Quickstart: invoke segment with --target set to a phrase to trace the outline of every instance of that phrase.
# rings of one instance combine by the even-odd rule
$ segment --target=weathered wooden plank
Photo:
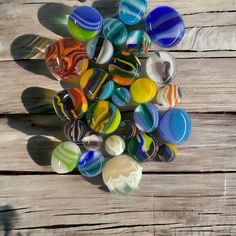
[[[235,182],[236,174],[224,174],[220,174],[158,175],[144,175],[141,184],[140,190],[129,198],[119,198],[105,191],[98,185],[93,184],[76,175],[64,176],[47,175],[21,176],[1,176],[1,186],[2,192],[0,200],[2,218],[7,218],[10,225],[16,234],[30,231],[34,236],[34,232],[47,233],[70,233],[72,229],[74,233],[80,235],[107,235],[113,233],[125,235],[139,235],[142,231],[148,235],[193,235],[203,235],[199,232],[214,235],[234,235],[236,232],[236,221],[235,217],[236,207],[236,193]]]
[[[213,53],[218,56],[218,49],[219,50],[229,51],[236,50],[235,42],[236,34],[236,26],[235,0],[228,1],[224,3],[220,0],[216,3],[212,1],[209,3],[201,0],[202,3],[197,2],[193,3],[178,0],[180,1],[167,1],[165,4],[175,7],[182,13],[187,29],[185,38],[182,44],[181,44],[173,50],[183,51],[187,50],[206,51],[217,51]],[[0,10],[0,14],[2,18],[0,25],[2,31],[8,33],[0,35],[0,60],[10,60],[12,57],[9,50],[15,39],[22,35],[29,34],[35,34],[46,37],[52,38],[56,38],[69,35],[66,29],[66,15],[68,15],[72,8],[71,7],[77,4],[83,4],[76,1],[44,4],[48,1],[31,4],[21,4],[25,1],[16,1],[9,4],[2,4]],[[92,4],[99,7],[104,11],[104,7],[109,6],[108,12],[116,12],[115,9],[111,10],[108,1],[95,1],[95,3],[87,0],[86,4]],[[150,10],[157,6],[165,3],[153,0],[150,4]],[[154,44],[152,49],[158,49]],[[114,4],[113,8],[118,6],[118,4]],[[222,12],[225,11],[229,11],[229,9],[234,12]],[[192,57],[194,57],[194,53],[192,53]]]
[[[183,97],[181,106],[188,111],[199,112],[219,112],[223,111],[228,112],[232,112],[236,111],[236,81],[234,75],[236,58],[227,59],[225,58],[217,58],[213,59],[177,59],[177,74],[175,80],[181,87],[183,92]],[[53,79],[42,60],[22,60],[16,62],[12,61],[8,62],[1,62],[0,80],[4,87],[0,92],[0,113],[11,113],[9,114],[24,113],[27,111],[38,113],[44,113],[48,112],[46,108],[44,111],[42,105],[50,104],[53,93],[47,89],[58,91],[61,89],[59,82]],[[9,94],[13,98],[9,104]],[[41,89],[32,89],[32,87],[41,87]]]
[[[235,133],[236,125],[236,116],[221,114],[217,115],[197,114],[191,114],[192,124],[192,132],[190,140],[185,144],[178,147],[178,157],[173,163],[162,163],[154,161],[143,164],[144,172],[151,172],[155,173],[164,172],[195,172],[236,171],[236,137]],[[65,140],[63,132],[63,123],[56,116],[34,115],[35,116],[17,117],[9,117],[0,119],[0,171],[22,171],[51,172],[50,163],[51,154],[54,147],[61,141]]]

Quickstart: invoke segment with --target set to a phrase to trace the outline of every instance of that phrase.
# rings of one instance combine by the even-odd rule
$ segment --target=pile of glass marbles
[[[45,52],[45,60],[51,74],[60,81],[72,80],[76,86],[61,90],[53,99],[53,106],[58,117],[65,122],[64,131],[67,141],[58,145],[53,152],[51,162],[53,170],[60,174],[71,172],[77,167],[82,176],[92,177],[102,174],[103,180],[110,191],[119,195],[127,196],[137,190],[142,176],[142,168],[140,163],[152,160],[163,162],[172,162],[176,156],[176,145],[184,143],[189,137],[191,130],[191,122],[187,113],[183,110],[175,107],[180,103],[182,96],[180,87],[172,82],[176,71],[176,66],[174,57],[166,51],[150,52],[152,42],[163,48],[169,48],[178,44],[183,38],[185,29],[183,21],[180,15],[175,9],[165,6],[157,7],[147,15],[147,0],[121,0],[119,8],[119,17],[103,19],[97,10],[88,6],[83,6],[75,8],[68,17],[68,29],[72,37],[60,39],[48,46]],[[142,20],[146,21],[146,31],[138,30],[128,32],[129,26],[138,24]],[[119,111],[136,103],[136,107],[131,115]],[[142,65],[138,57],[144,57],[148,53],[148,58]],[[141,68],[146,70],[146,77],[141,77]],[[121,45],[125,48],[120,51],[115,48]]]

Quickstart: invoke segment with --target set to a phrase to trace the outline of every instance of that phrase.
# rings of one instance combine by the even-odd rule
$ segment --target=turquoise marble
[[[126,105],[130,102],[131,98],[131,96],[129,90],[123,87],[119,87],[115,89],[112,95],[111,99],[114,104],[119,107],[122,107]]]
[[[128,25],[134,25],[138,23],[144,16],[147,10],[147,0],[121,0],[119,8],[119,17],[121,20],[123,22]]]
[[[88,177],[93,177],[99,175],[102,171],[104,166],[105,160],[104,156],[99,152],[95,151],[88,151],[81,156],[78,163],[78,168],[81,174],[82,175]]]
[[[135,53],[139,56],[145,55],[150,50],[151,46],[151,40],[147,33],[143,31],[139,30],[136,30],[129,33],[126,44],[127,48],[128,49]]]
[[[138,129],[144,132],[145,132],[149,133],[154,131],[158,126],[159,122],[159,113],[155,105],[148,103],[144,104],[142,104],[138,106],[135,110],[134,115],[134,121]]]
[[[116,19],[112,18],[108,18],[104,20],[103,25],[103,35],[111,42],[116,45],[120,45],[125,43],[127,39],[128,33],[126,28],[124,24],[120,21]]]

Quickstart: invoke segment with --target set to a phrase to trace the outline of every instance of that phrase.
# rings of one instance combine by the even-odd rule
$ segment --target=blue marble
[[[116,88],[113,93],[111,99],[114,104],[119,107],[125,106],[126,105],[130,102],[131,98],[131,96],[129,90],[123,87],[118,87],[120,88]]]
[[[138,129],[144,132],[148,133],[152,132],[158,127],[159,121],[159,113],[155,105],[148,103],[144,104],[142,104],[138,106],[135,110],[134,115],[134,121]]]
[[[102,18],[101,16],[96,9],[93,8],[88,6],[83,6],[76,8],[69,16],[69,20],[73,22],[79,27],[85,30],[92,31],[98,31],[98,29],[101,29],[102,25]]]
[[[147,5],[148,7],[147,0],[121,0],[119,10],[119,17],[125,24],[130,25],[134,25],[138,23],[144,16],[147,10]]]
[[[103,35],[111,42],[116,45],[120,45],[125,43],[127,39],[128,33],[126,28],[124,24],[120,21],[116,19],[112,18],[108,18],[104,20],[103,25]]]
[[[166,6],[162,6],[155,9],[150,13],[149,14],[146,19],[146,30],[148,34],[152,40],[154,42],[158,45],[164,48],[169,48],[174,46],[178,44],[183,38],[185,32],[185,28],[183,20],[179,13],[174,9],[170,7]]]
[[[78,163],[78,168],[81,174],[82,175],[88,177],[93,177],[99,175],[102,171],[104,166],[105,160],[104,156],[99,152],[95,151],[88,151],[81,156]]]
[[[101,89],[101,94],[100,92],[99,99],[101,100],[105,100],[109,98],[112,94],[113,93],[115,88],[115,84],[114,81],[110,80],[106,82]]]
[[[164,113],[160,120],[159,127],[159,133],[162,139],[167,142],[173,144],[181,144],[188,140],[189,137],[191,132],[191,121],[189,115],[183,109],[175,108],[171,109]]]

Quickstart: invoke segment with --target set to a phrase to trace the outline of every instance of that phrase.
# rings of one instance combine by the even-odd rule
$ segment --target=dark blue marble
[[[174,9],[170,7],[166,6],[162,6],[155,9],[147,16],[146,23],[146,29],[148,34],[152,40],[154,42],[158,45],[165,48],[169,48],[174,46],[178,44],[183,38],[185,30],[185,28],[183,20],[179,13]]]

